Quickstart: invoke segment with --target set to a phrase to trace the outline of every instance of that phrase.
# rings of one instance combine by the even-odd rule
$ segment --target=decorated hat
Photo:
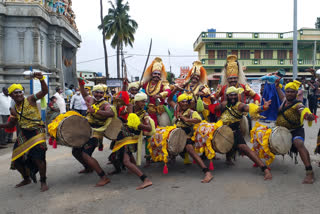
[[[239,75],[239,69],[237,61],[237,56],[235,55],[229,55],[227,58],[227,64],[226,68],[227,78],[230,77],[236,76],[237,78]]]
[[[208,79],[207,78],[207,73],[205,69],[202,65],[201,61],[194,61],[193,64],[192,68],[189,71],[186,78],[185,82],[188,82],[193,75],[197,75],[201,78],[199,78],[201,83],[206,84],[207,84]]]
[[[161,75],[161,80],[166,80],[167,76],[166,70],[161,58],[160,57],[156,57],[146,70],[144,74],[143,79],[144,82],[150,80],[151,78],[152,72],[156,71],[160,71]]]

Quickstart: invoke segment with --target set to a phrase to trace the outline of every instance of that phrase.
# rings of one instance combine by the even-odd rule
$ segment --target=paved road
[[[56,214],[67,213],[126,213],[131,214],[156,213],[227,213],[248,213],[288,213],[292,214],[297,213],[319,214],[320,206],[320,168],[316,167],[316,161],[320,160],[319,156],[311,155],[317,179],[314,185],[305,185],[301,184],[305,171],[300,158],[297,166],[289,156],[278,156],[272,165],[273,181],[264,181],[262,172],[258,169],[252,167],[252,163],[245,157],[238,157],[235,167],[227,167],[224,163],[224,156],[217,155],[223,159],[214,162],[215,167],[214,178],[210,184],[202,184],[200,181],[203,175],[200,169],[194,164],[188,166],[184,165],[182,159],[178,158],[175,166],[169,167],[169,174],[162,175],[162,164],[154,164],[144,172],[152,179],[154,186],[137,192],[134,188],[140,184],[140,180],[133,174],[126,172],[111,177],[111,183],[103,187],[97,188],[93,186],[99,178],[94,173],[87,175],[80,175],[76,173],[82,168],[72,157],[70,148],[60,146],[55,150],[50,148],[47,154],[48,170],[47,176],[50,190],[44,193],[40,193],[38,184],[33,184],[17,189],[13,187],[20,181],[19,173],[8,170],[11,152],[11,148],[0,149],[0,214],[27,213],[52,213]],[[309,150],[313,152],[318,126],[311,128],[307,128],[306,132],[307,140],[306,144]],[[106,171],[112,170],[111,166],[106,164],[109,151],[96,151],[94,155]],[[108,141],[104,145],[108,147]]]

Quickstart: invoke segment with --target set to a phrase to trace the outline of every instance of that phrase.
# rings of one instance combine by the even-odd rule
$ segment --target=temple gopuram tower
[[[49,80],[50,94],[52,95],[56,86],[64,87],[64,83],[72,84],[76,84],[76,54],[81,42],[81,38],[77,29],[75,21],[75,15],[72,9],[72,0],[0,0],[0,87],[7,87],[13,83],[21,83],[25,88],[28,94],[30,90],[30,81],[25,79],[22,75],[23,71],[28,70],[31,68],[51,73]]]

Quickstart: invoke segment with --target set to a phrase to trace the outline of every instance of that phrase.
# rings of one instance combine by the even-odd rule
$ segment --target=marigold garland
[[[215,156],[215,152],[212,147],[212,140],[215,130],[219,127],[215,125],[217,124],[212,123],[208,123],[208,122],[204,120],[199,123],[195,125],[194,126],[194,133],[191,139],[192,140],[196,143],[194,147],[195,152],[199,153],[199,154],[204,152],[206,156],[209,160],[213,159]],[[205,142],[205,143],[198,142],[198,139],[197,135],[200,135],[202,139],[206,139]],[[206,132],[202,133],[201,128],[209,129],[211,129]]]
[[[75,115],[78,116],[83,117],[82,115],[75,111],[69,111],[63,114],[61,114],[54,119],[48,126],[48,132],[52,137],[56,138],[57,129],[59,125],[59,124],[64,118]]]
[[[272,132],[272,129],[268,127],[257,122],[253,128],[250,133],[251,139],[250,141],[253,145],[252,151],[256,152],[260,159],[265,159],[266,161],[266,165],[268,165],[268,166],[274,161],[275,157],[275,155],[270,151],[269,142],[269,138]],[[261,136],[262,136],[262,138],[258,137]]]

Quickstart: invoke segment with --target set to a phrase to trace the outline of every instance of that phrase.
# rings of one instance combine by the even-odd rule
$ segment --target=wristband
[[[40,81],[45,80],[46,77],[44,75],[40,80],[39,78]]]

